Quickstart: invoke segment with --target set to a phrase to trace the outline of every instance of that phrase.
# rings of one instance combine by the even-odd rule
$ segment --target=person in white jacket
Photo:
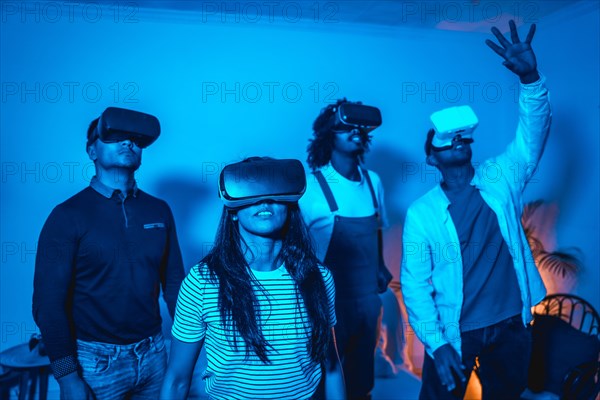
[[[403,256],[401,274],[402,290],[411,326],[426,348],[420,399],[462,399],[477,356],[484,399],[517,399],[526,386],[531,342],[528,326],[532,318],[531,308],[544,298],[546,291],[534,263],[520,220],[522,209],[522,193],[541,157],[550,128],[551,112],[545,80],[538,72],[536,58],[531,46],[536,26],[532,25],[524,42],[520,41],[514,21],[510,21],[510,42],[494,27],[492,31],[500,45],[486,39],[486,44],[504,59],[503,65],[520,77],[519,119],[515,138],[503,153],[476,166],[471,163],[471,139],[458,134],[449,139],[436,130],[429,130],[425,147],[428,163],[438,168],[442,176],[442,182],[412,204],[407,211],[403,235]]]

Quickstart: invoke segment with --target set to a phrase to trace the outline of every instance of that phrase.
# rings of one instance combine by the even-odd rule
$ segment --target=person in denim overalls
[[[385,291],[391,277],[383,262],[380,229],[385,219],[385,211],[383,205],[383,189],[378,175],[362,167],[363,156],[370,143],[370,135],[356,126],[338,130],[332,127],[330,122],[340,106],[348,102],[344,99],[325,108],[313,124],[314,134],[308,149],[308,163],[312,170],[307,179],[307,192],[300,202],[300,207],[314,242],[318,256],[332,272],[336,287],[336,314],[339,322],[336,328],[337,344],[345,378],[347,396],[351,399],[368,399],[374,384],[374,358],[378,337],[379,317],[382,303],[378,293]]]

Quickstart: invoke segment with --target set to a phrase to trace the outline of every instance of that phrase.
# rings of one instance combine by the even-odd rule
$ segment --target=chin
[[[124,163],[122,166],[122,168],[126,168],[135,171],[140,168],[141,163]]]

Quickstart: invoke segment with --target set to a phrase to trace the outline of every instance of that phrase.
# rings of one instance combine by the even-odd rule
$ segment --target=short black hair
[[[344,98],[337,100],[335,104],[331,104],[321,110],[320,114],[313,123],[313,138],[309,140],[309,144],[307,148],[308,155],[307,162],[310,168],[314,170],[327,164],[330,160],[334,145],[335,134],[331,128],[330,120],[337,110],[338,106],[344,103],[349,103],[362,104],[362,102],[352,102]],[[365,146],[367,151],[371,142],[371,137],[369,134]],[[364,156],[362,153],[359,157],[361,164],[364,160]]]
[[[98,125],[99,121],[99,118],[95,118],[97,119],[92,120],[88,128],[87,132],[86,151],[87,151],[92,143],[98,138],[96,134],[96,129]]]
[[[426,139],[424,149],[427,157],[428,156],[432,153],[431,152],[433,147],[432,143],[434,135],[435,135],[435,131],[434,129],[430,129],[427,134],[427,138]]]

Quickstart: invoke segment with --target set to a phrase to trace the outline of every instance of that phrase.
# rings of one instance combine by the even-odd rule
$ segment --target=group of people
[[[378,109],[343,99],[324,108],[314,122],[308,153],[308,174],[300,161],[255,156],[223,168],[219,177],[219,195],[224,205],[213,248],[185,275],[173,216],[167,203],[138,189],[134,176],[141,163],[142,149],[153,143],[161,132],[156,117],[130,110],[109,108],[88,126],[86,150],[97,171],[89,186],[53,209],[40,234],[34,277],[33,316],[41,331],[62,399],[186,399],[199,353],[205,347],[207,364],[202,376],[210,399],[247,399],[370,398],[374,383],[374,360],[382,304],[379,296],[392,280],[383,258],[382,230],[387,224],[381,179],[362,165],[371,141],[370,132],[382,122]],[[552,118],[547,93],[531,45],[535,24],[521,43],[514,22],[510,21],[510,41],[495,28],[491,29],[499,44],[485,41],[520,79],[519,118],[516,136],[504,153],[475,167],[471,161],[472,129],[451,130],[436,122],[425,138],[426,162],[441,171],[442,182],[412,204],[406,214],[402,245],[401,290],[411,325],[426,350],[420,399],[461,399],[477,357],[484,398],[516,399],[526,386],[530,338],[531,307],[546,295],[520,223],[521,195],[543,151]],[[158,300],[161,290],[173,320],[171,349],[167,357]],[[515,179],[488,180],[482,173],[487,163],[526,170]]]

